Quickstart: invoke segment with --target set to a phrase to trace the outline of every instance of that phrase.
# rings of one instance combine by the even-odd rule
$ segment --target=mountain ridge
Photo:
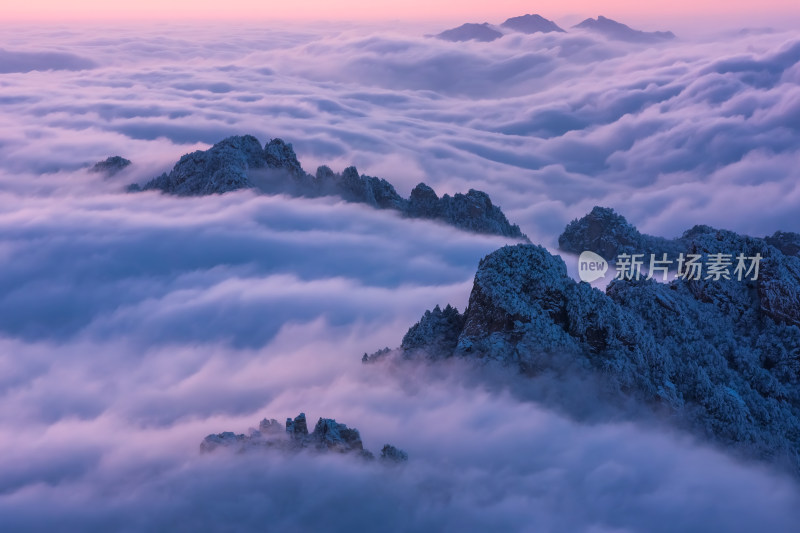
[[[514,368],[529,379],[550,376],[590,378],[602,384],[603,401],[621,404],[631,399],[652,412],[666,412],[671,423],[696,436],[725,447],[738,456],[786,466],[800,476],[800,256],[787,255],[767,241],[705,226],[695,226],[678,241],[658,240],[650,244],[680,246],[684,252],[704,255],[738,252],[762,256],[760,278],[739,280],[677,279],[665,284],[651,279],[615,279],[604,292],[570,278],[563,260],[537,245],[506,246],[481,259],[464,313],[451,306],[433,308],[408,330],[398,349],[363,356],[365,364],[387,360],[425,359],[435,362],[453,357]],[[613,216],[622,237],[642,235],[610,209],[602,213]],[[567,390],[555,402],[563,406],[576,391]]]
[[[676,36],[671,31],[665,31],[645,32],[640,30],[636,30],[624,24],[600,15],[597,19],[589,18],[572,27],[582,29],[602,34],[610,38],[629,42],[642,43],[655,43],[675,39]]]
[[[444,195],[440,198],[432,188],[422,182],[416,186],[408,199],[402,198],[387,180],[360,174],[354,166],[347,167],[342,173],[336,173],[326,166],[320,166],[313,176],[304,171],[291,145],[278,138],[271,139],[263,148],[259,140],[251,135],[227,137],[206,150],[199,150],[182,156],[169,173],[164,173],[141,186],[134,183],[127,188],[129,192],[155,190],[178,196],[198,196],[223,193],[241,189],[255,189],[265,193],[283,193],[298,197],[338,196],[349,202],[363,203],[377,209],[390,209],[400,212],[402,216],[440,221],[460,229],[477,233],[499,235],[529,242],[518,226],[510,223],[500,208],[494,205],[486,192],[470,189],[466,194]]]
[[[448,29],[431,36],[444,40],[455,42],[475,41],[484,42],[491,42],[501,38],[508,34],[501,30],[513,33],[533,34],[538,33],[569,33],[554,22],[538,14],[527,14],[508,18],[497,27],[489,22],[477,23],[466,23],[454,28]],[[676,38],[675,34],[670,31],[663,31],[647,32],[634,29],[624,24],[601,15],[596,18],[587,18],[571,28],[593,32],[615,40],[645,44],[655,44],[668,41]]]

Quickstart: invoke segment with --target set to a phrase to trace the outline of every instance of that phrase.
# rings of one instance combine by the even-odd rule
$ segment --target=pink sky
[[[284,1],[250,0],[3,0],[0,6],[0,20],[44,20],[141,19],[273,19],[320,20],[430,19],[462,21],[483,21],[500,22],[510,16],[528,13],[538,13],[548,18],[576,16],[583,18],[600,14],[632,20],[650,20],[688,18],[695,16],[746,19],[748,15],[756,15],[759,19],[779,15],[797,15],[800,11],[798,0],[769,0],[755,3],[750,0],[652,0],[647,2],[628,0],[606,0],[593,2],[586,0],[541,0],[534,2],[523,0],[407,0],[389,1],[367,0],[296,0]]]

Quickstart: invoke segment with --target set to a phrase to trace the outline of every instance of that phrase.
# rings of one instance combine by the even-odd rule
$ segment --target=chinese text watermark
[[[615,279],[633,280],[652,279],[667,281],[672,277],[676,279],[717,281],[722,280],[758,280],[761,257],[759,252],[753,256],[718,253],[704,255],[680,253],[676,258],[669,258],[667,254],[634,254],[622,253],[617,256],[614,262],[616,271]],[[579,276],[582,281],[591,282],[603,277],[608,269],[608,263],[604,258],[593,252],[585,251],[579,256]]]

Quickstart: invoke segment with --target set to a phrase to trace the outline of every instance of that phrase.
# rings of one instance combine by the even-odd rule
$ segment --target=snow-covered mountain
[[[534,380],[544,375],[599,382],[597,401],[620,405],[633,400],[698,436],[707,437],[745,457],[755,457],[786,465],[800,475],[800,257],[791,254],[800,238],[797,234],[776,234],[768,240],[697,225],[675,241],[643,235],[610,209],[595,208],[587,217],[570,224],[559,242],[570,251],[587,250],[608,255],[621,252],[697,254],[705,258],[717,253],[762,257],[757,279],[677,279],[666,284],[652,279],[614,279],[604,292],[570,278],[563,260],[537,245],[506,246],[481,260],[464,314],[450,306],[429,310],[406,334],[399,349],[363,357],[365,362],[422,357],[437,360],[453,357],[495,362],[514,367]],[[574,390],[555,401],[568,405]]]

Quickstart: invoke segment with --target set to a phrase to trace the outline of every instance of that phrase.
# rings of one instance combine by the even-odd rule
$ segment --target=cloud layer
[[[487,189],[529,235],[542,226],[542,238],[598,203],[615,206],[644,230],[672,236],[693,223],[707,223],[758,234],[795,228],[797,132],[799,39],[792,33],[746,32],[649,47],[610,42],[590,33],[511,35],[492,43],[450,43],[398,33],[373,33],[368,29],[280,32],[243,28],[238,32],[207,29],[200,40],[195,29],[118,30],[113,35],[59,32],[41,34],[39,48],[60,46],[99,65],[90,71],[4,74],[3,132],[0,147],[6,170],[44,172],[74,168],[117,151],[139,163],[142,180],[163,169],[188,149],[214,142],[227,135],[250,132],[264,138],[280,136],[294,143],[302,162],[312,170],[322,162],[339,168],[354,163],[364,172],[392,180],[405,194],[422,178],[443,191],[454,192],[473,186]],[[745,218],[725,208],[738,201]]]
[[[448,302],[464,308],[478,260],[507,241],[326,199],[259,196],[247,191],[200,199],[123,194],[125,184],[148,179],[169,168],[180,155],[236,133],[291,141],[307,171],[323,163],[390,179],[404,197],[423,179],[441,193],[484,189],[534,241],[552,245],[567,221],[599,204],[613,206],[645,232],[670,236],[699,222],[757,234],[798,229],[797,167],[800,115],[800,37],[795,34],[749,33],[651,48],[631,47],[586,34],[508,36],[493,43],[452,43],[369,28],[284,30],[165,27],[79,30],[8,29],[0,48],[14,52],[15,67],[0,74],[0,405],[0,524],[11,531],[57,526],[72,530],[175,530],[263,528],[286,531],[332,530],[443,531],[753,531],[789,531],[797,524],[800,494],[797,482],[760,465],[738,464],[720,451],[665,430],[659,423],[633,425],[614,412],[579,422],[529,399],[567,393],[561,383],[527,383],[529,395],[475,377],[488,369],[361,366],[360,353],[396,344],[424,309]],[[244,431],[263,417],[295,416],[300,410],[360,427],[367,449],[391,441],[411,454],[407,468],[390,472],[338,458],[198,455],[199,441],[211,431]],[[88,165],[117,153],[134,163],[111,180],[87,171]]]

